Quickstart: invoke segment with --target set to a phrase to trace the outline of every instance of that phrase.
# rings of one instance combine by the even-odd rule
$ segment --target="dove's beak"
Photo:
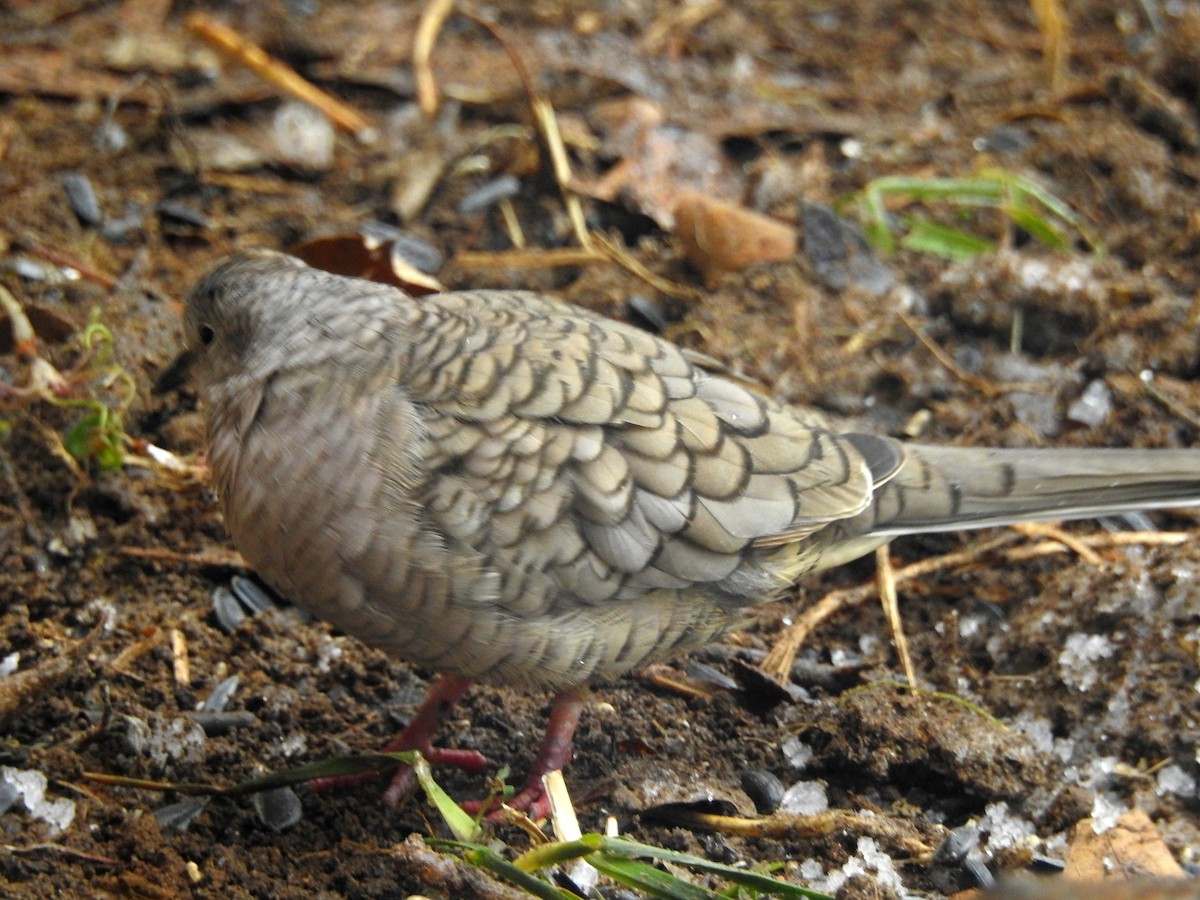
[[[154,384],[153,391],[158,394],[165,393],[183,386],[189,379],[191,370],[197,355],[194,349],[184,348],[175,358],[159,375]]]

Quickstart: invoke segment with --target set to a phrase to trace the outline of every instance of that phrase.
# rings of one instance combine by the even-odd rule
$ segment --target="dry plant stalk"
[[[904,675],[909,685],[916,688],[917,682],[899,608],[895,573],[889,554],[890,542],[876,549],[876,580],[884,612],[889,624],[895,648],[899,657]]]
[[[412,59],[418,104],[421,111],[426,117],[432,117],[437,110],[439,101],[435,77],[432,68],[432,56],[438,35],[454,7],[455,0],[432,0],[423,11],[415,33]]]
[[[232,29],[201,13],[192,13],[186,21],[186,28],[210,45],[236,62],[248,68],[265,81],[292,96],[311,105],[323,113],[338,127],[351,134],[363,144],[374,141],[378,133],[376,125],[370,118],[314,85],[281,61],[275,59],[260,47],[248,41]]]
[[[1061,540],[1062,532],[1056,529],[1042,529],[1028,532],[1021,526],[1011,527],[997,537],[962,550],[917,562],[893,573],[892,581],[896,585],[935,573],[974,564],[989,553],[1007,547],[1005,554],[1007,560],[1013,563],[1072,550],[1089,562],[1099,558],[1094,551],[1129,546],[1173,546],[1193,538],[1188,532],[1136,532],[1100,533],[1084,536],[1071,536],[1068,542]],[[830,592],[804,611],[773,646],[760,667],[765,674],[782,682],[787,680],[796,654],[808,637],[818,626],[838,612],[865,602],[877,591],[877,583],[871,582],[856,587]],[[1015,535],[1027,533],[1045,535],[1054,532],[1054,539],[1020,547],[1011,547]]]
[[[1062,85],[1068,49],[1068,27],[1067,18],[1060,0],[1029,0],[1043,38],[1043,55],[1046,68],[1048,72],[1052,89],[1056,92]]]

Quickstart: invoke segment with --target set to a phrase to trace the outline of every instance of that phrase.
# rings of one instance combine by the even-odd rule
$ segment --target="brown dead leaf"
[[[684,193],[694,191],[712,196],[741,197],[744,177],[729,164],[717,140],[708,135],[666,122],[660,107],[638,96],[600,103],[589,112],[589,120],[603,135],[601,152],[619,161],[603,175],[592,182],[574,181],[572,186],[577,192],[604,202],[618,202],[653,219],[662,229],[670,231],[675,227],[675,211]]]
[[[445,291],[444,287],[435,278],[422,272],[395,253],[392,241],[380,241],[364,233],[352,233],[316,238],[291,248],[290,252],[314,267],[336,274],[362,278],[398,287],[411,295],[418,296]]]
[[[1076,881],[1100,881],[1108,879],[1157,878],[1183,878],[1185,874],[1163,841],[1157,828],[1144,811],[1135,809],[1122,815],[1115,826],[1097,835],[1091,819],[1082,820],[1074,827],[1064,878]]]
[[[761,262],[781,262],[792,258],[797,251],[798,231],[793,227],[743,207],[719,201],[698,192],[688,192],[681,197],[675,209],[676,228],[684,255],[703,275],[710,288],[725,273],[738,271]]]

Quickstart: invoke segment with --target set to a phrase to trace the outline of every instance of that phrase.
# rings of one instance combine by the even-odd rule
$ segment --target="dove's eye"
[[[205,324],[199,325],[198,334],[199,338],[202,344],[207,347],[212,343],[215,338],[215,330],[210,326]]]

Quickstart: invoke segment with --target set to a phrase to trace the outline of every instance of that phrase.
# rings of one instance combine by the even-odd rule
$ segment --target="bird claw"
[[[550,816],[551,811],[549,798],[541,784],[527,783],[521,790],[506,800],[498,797],[491,797],[481,801],[467,801],[460,804],[464,811],[473,816],[482,815],[490,820],[495,821],[501,817],[505,809],[512,809],[523,813],[533,820],[544,819]]]
[[[311,791],[318,792],[346,789],[377,780],[391,772],[395,773],[383,795],[384,802],[391,807],[397,807],[415,788],[415,777],[412,767],[399,763],[396,769],[386,768],[372,772],[315,779],[307,783]],[[497,768],[494,763],[478,751],[470,750],[432,747],[416,748],[401,748],[392,743],[385,748],[385,752],[396,752],[402,749],[418,749],[431,764],[458,768],[471,773],[481,773]]]
[[[497,820],[503,806],[523,812],[533,819],[549,817],[550,803],[542,784],[542,774],[563,768],[571,759],[571,743],[584,701],[585,690],[581,687],[560,693],[555,699],[541,747],[524,787],[505,802],[496,797],[461,804],[471,815],[484,814],[491,820]],[[407,727],[383,749],[384,753],[418,749],[431,765],[450,766],[474,773],[482,773],[496,768],[496,764],[475,750],[432,747],[432,738],[442,711],[462,696],[470,684],[465,679],[444,675],[431,689],[429,695]],[[413,792],[416,784],[415,774],[410,766],[400,765],[382,797],[387,806],[396,807]],[[376,772],[319,779],[308,783],[313,790],[320,791],[360,784],[380,777],[391,769]]]

